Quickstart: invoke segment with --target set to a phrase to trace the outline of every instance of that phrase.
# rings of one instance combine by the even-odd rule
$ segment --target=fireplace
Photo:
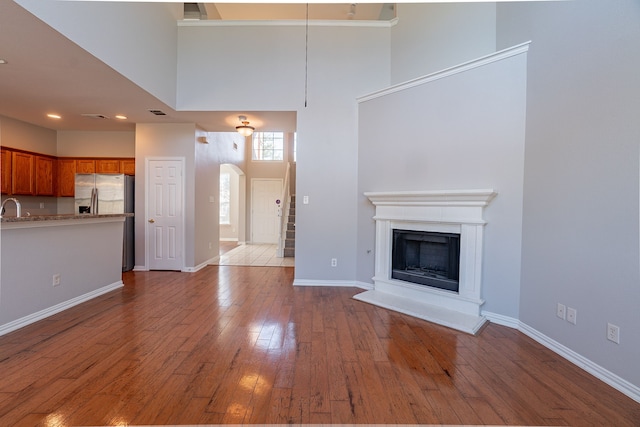
[[[354,295],[355,299],[397,311],[466,332],[475,334],[486,321],[480,309],[484,302],[481,296],[483,239],[486,222],[483,217],[483,210],[497,194],[492,190],[451,190],[444,191],[388,192],[364,193],[375,206],[375,269],[373,289]]]
[[[394,229],[393,233],[391,278],[450,291],[458,292],[459,284],[460,234],[423,231],[402,230]]]

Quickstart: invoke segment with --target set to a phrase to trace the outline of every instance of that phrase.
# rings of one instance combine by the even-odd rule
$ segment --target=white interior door
[[[147,209],[148,214],[147,223],[148,252],[149,270],[180,270],[184,267],[183,252],[184,221],[183,214],[183,196],[182,191],[183,187],[182,160],[149,160],[147,171],[148,192]]]
[[[278,240],[279,221],[277,200],[282,196],[282,179],[254,179],[252,182],[252,226],[251,230],[253,243],[267,243],[276,244]]]

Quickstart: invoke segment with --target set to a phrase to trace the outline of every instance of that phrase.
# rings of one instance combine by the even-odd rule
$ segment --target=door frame
[[[186,161],[185,157],[145,157],[145,198],[144,202],[145,210],[144,214],[145,246],[145,258],[146,270],[150,271],[149,252],[149,224],[147,220],[149,217],[149,185],[150,181],[149,177],[150,169],[149,165],[151,161],[180,161],[182,173],[180,178],[181,184],[182,198],[181,202],[182,216],[180,223],[182,230],[182,238],[179,243],[181,247],[182,255],[182,265],[180,268],[181,271],[185,271],[186,255],[186,226],[185,228],[186,220],[185,216],[186,210],[186,192],[185,167]]]

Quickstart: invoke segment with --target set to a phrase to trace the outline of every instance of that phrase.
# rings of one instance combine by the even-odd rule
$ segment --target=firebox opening
[[[401,230],[393,229],[392,261],[392,278],[422,285],[430,286],[451,291],[458,292],[459,286],[460,240],[460,234],[418,231]]]

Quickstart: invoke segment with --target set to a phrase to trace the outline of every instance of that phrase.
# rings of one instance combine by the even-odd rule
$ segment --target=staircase
[[[292,195],[291,198],[288,215],[286,229],[286,234],[284,250],[284,257],[295,257],[295,195]]]

